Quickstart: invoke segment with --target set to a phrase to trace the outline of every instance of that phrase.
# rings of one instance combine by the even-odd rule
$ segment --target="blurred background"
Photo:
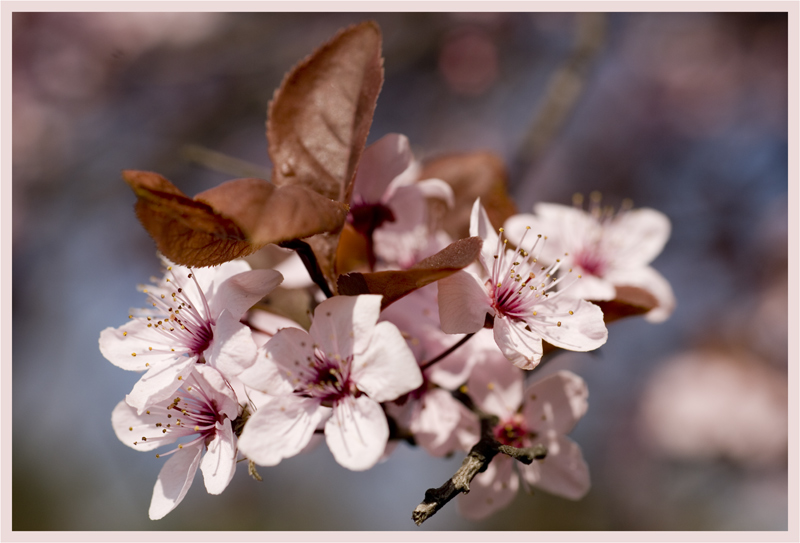
[[[788,157],[787,20],[786,13],[638,13],[634,14],[482,13],[17,13],[13,22],[13,530],[787,530]],[[456,471],[463,457],[438,459],[403,444],[388,461],[360,474],[339,467],[325,446],[260,471],[263,483],[248,478],[244,465],[222,496],[208,496],[198,476],[183,503],[162,521],[149,521],[146,511],[161,462],[120,444],[111,428],[110,413],[139,377],[108,364],[97,349],[100,330],[125,323],[129,310],[144,301],[134,286],[161,272],[153,243],[133,215],[134,196],[119,175],[124,168],[159,171],[190,196],[230,178],[189,160],[186,145],[198,145],[269,168],[264,129],[266,106],[286,71],[344,25],[375,18],[384,32],[385,80],[368,141],[393,131],[406,134],[420,160],[448,152],[491,150],[509,167],[511,190],[521,212],[540,201],[570,204],[572,193],[599,190],[605,203],[617,206],[624,197],[666,213],[673,223],[672,239],[652,265],[672,283],[678,306],[669,321],[654,326],[637,317],[611,324],[609,342],[597,352],[558,354],[540,374],[570,368],[588,381],[591,408],[570,436],[581,445],[592,475],[593,488],[582,502],[521,492],[509,508],[480,523],[460,519],[453,503],[417,529],[410,514],[429,487],[439,486]]]

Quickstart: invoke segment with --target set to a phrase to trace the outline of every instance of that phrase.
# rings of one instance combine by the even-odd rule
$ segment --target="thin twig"
[[[505,454],[526,464],[530,464],[535,459],[543,459],[547,452],[545,446],[540,444],[529,448],[518,448],[500,443],[493,437],[493,429],[498,423],[498,418],[492,415],[480,414],[481,432],[481,438],[472,448],[457,472],[440,487],[428,489],[425,493],[424,499],[415,509],[412,514],[412,520],[419,526],[460,493],[468,493],[470,483],[477,474],[485,471],[492,459],[499,453]]]
[[[271,176],[271,171],[261,166],[194,144],[188,144],[183,146],[182,151],[183,156],[186,160],[196,163],[209,169],[215,171],[240,178],[258,178],[269,181]]]

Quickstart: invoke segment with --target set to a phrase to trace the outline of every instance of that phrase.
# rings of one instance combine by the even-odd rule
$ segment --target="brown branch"
[[[493,437],[493,430],[498,422],[498,418],[492,415],[480,414],[481,432],[481,438],[472,448],[457,472],[440,487],[426,490],[424,499],[415,509],[412,514],[412,520],[419,526],[460,493],[468,493],[470,483],[477,474],[485,471],[492,459],[499,453],[505,454],[526,464],[530,464],[535,459],[543,459],[546,455],[546,449],[543,444],[528,448],[518,448],[500,443]]]

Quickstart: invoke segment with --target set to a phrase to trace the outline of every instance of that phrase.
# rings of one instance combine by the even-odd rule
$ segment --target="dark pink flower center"
[[[520,448],[525,446],[525,439],[529,432],[523,417],[519,414],[516,414],[511,417],[503,421],[494,428],[494,436],[496,440],[503,444]]]

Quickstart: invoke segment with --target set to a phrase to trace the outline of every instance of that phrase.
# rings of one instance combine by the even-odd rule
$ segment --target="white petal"
[[[588,408],[588,390],[583,379],[574,373],[563,370],[542,380],[530,384],[525,391],[523,413],[529,427],[538,432],[548,429],[552,429],[561,434],[569,433]]]
[[[309,274],[302,260],[299,256],[296,251],[291,251],[291,254],[279,263],[273,267],[275,270],[281,273],[284,279],[281,285],[283,288],[292,289],[311,287],[314,283]]]
[[[421,191],[425,198],[442,199],[451,210],[455,205],[453,188],[443,180],[433,178],[419,181],[414,185]]]
[[[199,443],[195,445],[182,448],[168,458],[160,471],[154,490],[149,510],[149,517],[154,521],[162,518],[171,511],[182,501],[191,485],[198,466],[200,462],[203,446]]]
[[[648,266],[619,270],[614,270],[608,274],[608,279],[620,287],[627,286],[641,288],[654,297],[658,305],[644,315],[649,322],[662,322],[668,318],[674,310],[676,303],[671,285],[658,271]]]
[[[615,266],[624,267],[636,267],[649,264],[662,250],[670,236],[671,226],[670,222],[666,215],[656,210],[648,208],[641,208],[619,214],[604,233],[604,246],[608,245],[614,249],[613,259]]]
[[[237,376],[240,381],[253,390],[272,395],[282,395],[291,394],[294,388],[290,380],[274,361],[264,356],[259,355],[255,363]]]
[[[530,465],[519,464],[520,472],[528,484],[546,491],[552,494],[575,500],[581,499],[587,493],[591,486],[588,467],[582,456],[579,446],[564,435],[556,435],[547,440],[548,454],[543,460],[536,460]]]
[[[217,423],[216,436],[207,444],[207,451],[199,465],[204,478],[204,482],[207,492],[214,495],[221,494],[231,481],[235,473],[237,452],[230,419],[226,419],[221,423]]]
[[[102,331],[99,340],[99,348],[104,357],[113,364],[123,369],[131,371],[146,371],[150,367],[173,360],[176,356],[182,356],[185,351],[177,352],[171,351],[171,347],[164,343],[164,336],[152,328],[147,328],[147,321],[136,319],[118,328],[107,328]]]
[[[509,505],[515,497],[519,487],[519,478],[513,467],[514,460],[504,455],[499,454],[493,459],[485,471],[475,476],[470,484],[470,493],[458,495],[458,510],[461,515],[472,520],[480,520]]]
[[[183,379],[187,378],[192,371],[196,359],[192,357],[181,357],[168,364],[164,363],[154,366],[144,374],[134,386],[130,394],[126,395],[126,402],[133,407],[137,408],[140,415],[147,406],[166,400],[183,384]]]
[[[514,365],[525,370],[530,370],[537,366],[542,357],[543,351],[541,339],[535,334],[525,329],[525,323],[521,321],[516,321],[497,315],[494,320],[494,338],[503,355]]]
[[[602,310],[597,306],[586,301],[560,296],[537,305],[538,315],[529,317],[527,322],[532,332],[554,346],[573,351],[583,352],[592,350],[604,345],[608,337],[608,332],[604,322]]]
[[[242,259],[237,259],[217,266],[202,268],[194,268],[190,270],[182,266],[177,266],[173,265],[173,272],[180,270],[176,273],[185,285],[184,288],[194,286],[194,281],[187,277],[189,273],[181,273],[184,271],[192,273],[203,292],[206,300],[210,300],[215,297],[218,289],[225,281],[234,276],[251,270],[249,263]],[[191,299],[199,304],[200,300],[196,298]],[[179,276],[183,275],[183,279]]]
[[[483,361],[475,365],[468,381],[468,391],[470,396],[480,409],[504,419],[517,412],[522,403],[524,374],[520,369],[510,364],[499,352],[498,356],[488,357]]]
[[[379,322],[373,330],[372,340],[363,354],[355,355],[352,362],[351,377],[361,391],[365,392],[369,397],[378,402],[390,401],[421,386],[423,381],[422,375],[416,360],[396,326],[389,322]]]
[[[448,442],[461,419],[461,413],[459,408],[460,402],[454,399],[450,393],[442,389],[432,389],[419,399],[420,408],[410,422],[410,430],[413,434],[416,443],[432,455],[437,456],[434,452]]]
[[[121,401],[113,410],[111,419],[113,428],[118,438],[126,445],[138,451],[149,451],[166,444],[174,442],[178,436],[171,433],[164,435],[161,429],[156,427],[152,422],[152,417],[138,414],[136,409],[128,405],[125,401]]]
[[[225,280],[217,289],[213,297],[209,301],[209,306],[212,315],[215,319],[222,311],[227,309],[237,321],[243,316],[245,312],[280,284],[283,280],[283,276],[277,271],[269,269],[257,269],[238,274]]]
[[[499,350],[494,340],[492,330],[484,328],[480,330],[463,345],[447,356],[425,370],[425,376],[432,382],[439,386],[448,390],[454,390],[466,382],[469,377],[474,366],[488,356],[502,355]],[[445,350],[456,343],[457,339],[450,339],[447,343],[438,347],[429,358]],[[448,335],[444,337],[452,338],[453,336]]]
[[[459,271],[438,281],[438,297],[439,313],[442,331],[449,334],[460,333],[473,333],[478,331],[484,326],[487,313],[491,311],[490,298],[480,281],[473,275],[464,271]]]
[[[382,296],[378,295],[362,295],[360,296],[336,296],[323,302],[315,309],[313,322],[310,328],[309,333],[320,346],[326,355],[339,354],[344,360],[354,354],[362,353],[369,344],[373,329],[379,317]]]
[[[252,333],[249,327],[243,324],[228,311],[224,310],[213,327],[213,338],[210,349],[206,351],[206,360],[225,375],[236,376],[255,363],[257,352],[257,347],[252,337]]]
[[[272,394],[284,394],[293,390],[295,386],[306,382],[315,375],[314,369],[310,367],[315,362],[314,341],[311,335],[301,329],[293,328],[287,328],[279,331],[272,339],[267,342],[259,353],[257,365],[261,366],[246,374],[244,378],[248,384],[259,390]],[[266,359],[275,366],[261,364],[262,357],[261,352],[265,353]],[[289,386],[276,378],[275,367],[277,366],[278,376],[289,384]]]
[[[302,451],[309,442],[318,424],[331,414],[330,408],[322,407],[317,399],[292,396],[280,396],[261,407],[247,421],[238,442],[239,451],[257,464],[265,466],[277,465],[282,459],[291,457]]]
[[[494,264],[494,257],[499,249],[498,244],[498,235],[491,223],[485,210],[480,203],[480,197],[474,203],[471,211],[470,228],[470,236],[475,236],[480,237],[483,241],[480,257],[481,262],[487,275],[490,275]]]
[[[616,295],[616,289],[613,282],[606,277],[599,277],[584,272],[581,277],[568,287],[569,297],[593,301],[606,301],[615,299]]]
[[[252,328],[265,334],[271,337],[275,335],[280,330],[284,328],[294,328],[303,329],[300,325],[294,321],[283,316],[258,309],[254,309],[248,313],[246,320]]]
[[[353,193],[363,199],[364,202],[373,204],[381,202],[385,192],[393,180],[404,172],[411,164],[413,158],[408,140],[403,134],[388,134],[365,149],[358,167],[353,186]]]
[[[327,444],[337,462],[344,467],[356,471],[366,470],[374,466],[382,456],[388,442],[389,430],[385,414],[378,403],[366,396],[355,398],[348,396],[336,403],[333,409],[333,415],[325,424],[325,434]]]
[[[240,411],[240,403],[238,398],[225,376],[214,368],[207,365],[197,365],[194,369],[194,378],[197,379],[203,394],[213,403],[217,412],[226,416],[232,420],[238,416]]]

